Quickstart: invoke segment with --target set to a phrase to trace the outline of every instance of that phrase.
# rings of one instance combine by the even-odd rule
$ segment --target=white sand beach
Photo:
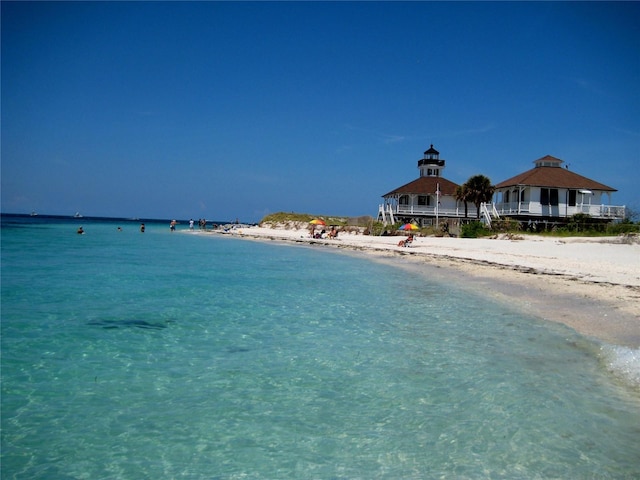
[[[405,236],[372,236],[340,232],[337,239],[312,239],[306,229],[294,230],[258,227],[244,227],[228,230],[228,234],[242,238],[289,242],[343,249],[373,255],[376,261],[389,262],[399,267],[425,272],[428,266],[439,268],[438,276],[503,302],[507,302],[533,315],[567,325],[581,333],[609,343],[635,348],[640,347],[640,243],[637,237],[584,237],[558,238],[522,235],[475,239],[440,237],[417,237],[410,247],[401,247],[397,245]]]

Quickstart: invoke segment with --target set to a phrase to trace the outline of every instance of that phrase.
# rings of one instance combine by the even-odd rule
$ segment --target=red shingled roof
[[[436,195],[437,185],[439,183],[441,195],[455,195],[455,192],[458,185],[442,177],[433,177],[421,177],[398,188],[389,192],[381,197],[385,197],[398,194]]]
[[[499,183],[494,186],[498,189],[508,187],[521,185],[545,187],[565,188],[572,189],[584,189],[614,192],[618,190],[580,175],[561,167],[555,167],[543,166],[534,168]]]

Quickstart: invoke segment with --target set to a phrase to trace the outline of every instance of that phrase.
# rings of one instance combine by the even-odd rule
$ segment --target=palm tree
[[[467,218],[468,216],[468,210],[469,192],[467,188],[466,184],[457,186],[455,193],[456,200],[464,203],[465,213],[464,217]]]
[[[463,186],[467,191],[468,195],[467,199],[473,202],[477,209],[477,218],[480,219],[480,208],[481,204],[490,201],[495,191],[495,187],[491,183],[490,179],[483,175],[476,175],[469,178]]]

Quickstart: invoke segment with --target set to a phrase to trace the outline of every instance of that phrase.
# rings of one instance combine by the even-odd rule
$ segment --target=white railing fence
[[[565,218],[581,213],[600,219],[621,220],[625,218],[626,206],[594,205],[584,205],[568,206],[564,204],[553,206],[544,206],[534,202],[521,202],[499,203],[489,202],[481,205],[481,215],[489,225],[493,219],[508,216],[525,216],[533,218],[538,217],[552,217]],[[378,218],[382,218],[384,223],[395,223],[398,216],[434,217],[461,218],[473,219],[478,217],[475,204],[468,203],[466,217],[464,205],[453,208],[402,204],[398,205],[384,204],[379,206]]]

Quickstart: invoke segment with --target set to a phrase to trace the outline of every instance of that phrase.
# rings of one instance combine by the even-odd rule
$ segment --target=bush
[[[619,223],[609,223],[606,227],[606,233],[609,235],[616,235],[632,233],[640,233],[640,224],[635,224],[629,220],[625,220]]]
[[[370,235],[377,236],[378,236],[382,235],[385,230],[385,227],[383,223],[377,221],[372,223],[370,231]]]
[[[492,231],[502,233],[511,233],[518,232],[522,230],[522,226],[519,221],[507,217],[503,219],[499,219],[492,221],[491,228]]]
[[[490,235],[491,232],[482,222],[476,221],[468,223],[461,225],[461,238],[476,238]]]
[[[569,232],[604,232],[604,225],[602,222],[592,218],[589,214],[575,214],[569,218],[568,222],[564,228]]]

